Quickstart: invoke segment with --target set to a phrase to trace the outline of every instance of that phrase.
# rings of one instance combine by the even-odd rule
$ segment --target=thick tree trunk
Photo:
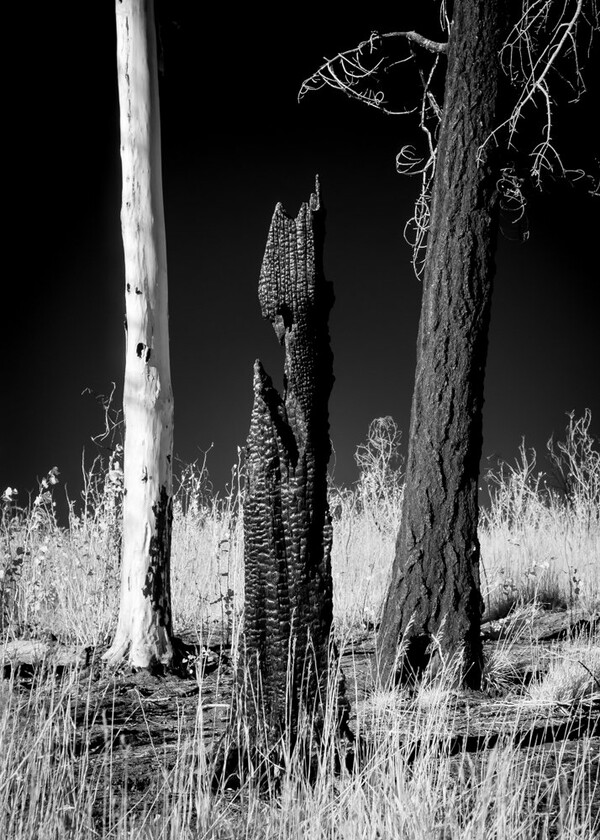
[[[118,80],[121,121],[121,149],[123,184],[121,219],[125,261],[127,335],[124,392],[125,431],[122,572],[119,620],[114,642],[105,657],[114,662],[127,657],[131,666],[149,668],[158,664],[169,665],[172,658],[172,636],[170,602],[170,555],[172,504],[173,399],[170,376],[166,248],[163,206],[156,39],[152,0],[116,0]]]
[[[496,177],[488,146],[479,158],[479,150],[495,123],[498,96],[499,52],[505,30],[504,0],[456,0],[450,37],[442,122],[440,128],[418,343],[403,512],[392,575],[377,642],[381,677],[385,682],[400,668],[402,675],[420,671],[430,661],[432,636],[439,637],[442,658],[464,651],[463,681],[470,686],[479,686],[481,674],[479,544],[477,535],[479,466],[482,446],[482,406],[497,228]],[[401,638],[409,645],[402,662],[396,662]]]
[[[254,400],[247,452],[247,481],[244,511],[245,561],[245,664],[262,709],[270,727],[294,726],[301,697],[318,705],[318,689],[327,675],[328,649],[332,618],[332,587],[330,565],[332,533],[327,498],[327,466],[330,455],[328,400],[333,382],[332,363],[327,321],[333,298],[331,285],[325,282],[322,269],[322,247],[324,216],[317,187],[308,204],[303,204],[296,220],[287,216],[281,205],[277,205],[272,221],[259,283],[259,297],[263,315],[270,320],[285,350],[284,395],[282,400],[257,360],[254,377]]]

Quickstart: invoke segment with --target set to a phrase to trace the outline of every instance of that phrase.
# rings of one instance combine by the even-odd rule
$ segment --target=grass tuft
[[[419,685],[385,692],[376,688],[365,666],[387,586],[402,509],[403,477],[400,433],[391,417],[374,420],[356,456],[360,477],[352,488],[329,487],[333,521],[334,622],[350,703],[354,744],[340,739],[335,721],[340,675],[332,677],[325,715],[317,723],[309,715],[301,721],[295,747],[284,732],[278,751],[259,760],[244,721],[229,721],[220,754],[235,740],[255,762],[238,764],[235,790],[217,773],[219,752],[207,734],[214,721],[229,714],[229,686],[242,626],[243,589],[242,464],[235,465],[228,490],[218,495],[210,484],[205,460],[181,468],[174,499],[172,586],[174,630],[205,645],[223,644],[227,654],[209,677],[196,668],[197,701],[174,700],[168,727],[158,732],[155,725],[166,685],[148,686],[100,670],[100,665],[59,670],[49,661],[27,678],[7,667],[0,691],[0,837],[15,840],[30,838],[138,840],[220,838],[367,838],[459,840],[587,840],[599,833],[598,737],[553,736],[567,720],[583,721],[594,713],[600,697],[600,642],[595,622],[600,608],[600,458],[588,411],[580,418],[570,416],[563,440],[549,442],[550,472],[538,470],[536,455],[522,444],[517,461],[487,474],[490,502],[481,515],[482,578],[487,616],[497,628],[495,644],[487,643],[483,692],[471,694],[456,690],[459,659],[439,662]],[[2,646],[27,637],[100,650],[114,629],[119,585],[122,452],[115,444],[107,461],[96,460],[87,471],[82,503],[71,504],[68,527],[57,524],[54,501],[61,477],[55,467],[47,473],[30,508],[20,507],[17,489],[8,486],[1,497],[0,558],[0,629]],[[582,626],[581,636],[542,642],[537,628],[554,609]],[[141,790],[136,737],[144,744],[152,783]],[[125,716],[118,729],[109,724],[114,710]],[[524,649],[532,662],[525,674],[521,661]]]

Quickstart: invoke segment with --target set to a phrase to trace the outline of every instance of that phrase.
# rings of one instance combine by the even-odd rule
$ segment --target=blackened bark
[[[479,687],[482,663],[477,492],[482,442],[482,406],[497,228],[496,177],[489,146],[478,152],[495,124],[499,77],[499,51],[505,30],[505,0],[456,0],[450,36],[444,102],[431,207],[431,219],[423,282],[423,293],[403,511],[391,581],[377,638],[381,678],[386,681],[396,672],[398,645],[403,636],[409,645],[400,674],[418,671],[430,661],[432,635],[440,635],[442,655],[464,651],[464,683]]]
[[[327,317],[333,301],[332,286],[324,280],[322,265],[324,217],[318,187],[307,205],[303,204],[296,219],[290,218],[279,203],[273,216],[259,282],[259,298],[263,315],[270,320],[285,352],[283,399],[278,394],[258,360],[255,365],[253,409],[247,447],[247,481],[244,505],[245,611],[245,666],[255,688],[260,684],[259,701],[271,728],[295,722],[301,697],[315,701],[327,675],[328,651],[332,617],[332,587],[330,565],[332,531],[327,499],[327,467],[330,455],[328,400],[333,381]]]
[[[146,575],[146,581],[143,591],[144,596],[151,598],[152,608],[156,616],[158,625],[165,628],[171,638],[172,635],[171,590],[170,580],[172,529],[172,499],[164,486],[160,488],[160,502],[152,507],[155,518],[155,534],[151,536],[149,551],[150,561]]]

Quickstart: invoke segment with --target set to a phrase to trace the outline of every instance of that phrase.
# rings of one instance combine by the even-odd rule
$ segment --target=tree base
[[[133,672],[144,671],[153,676],[164,676],[168,674],[186,679],[202,677],[215,671],[219,666],[222,660],[228,661],[228,657],[219,649],[209,648],[199,643],[187,642],[177,637],[171,637],[172,656],[168,662],[162,662],[154,657],[147,665],[141,665],[131,661],[131,643],[125,640],[116,645],[116,638],[106,652],[101,656],[106,666],[115,668],[123,666],[130,668]]]

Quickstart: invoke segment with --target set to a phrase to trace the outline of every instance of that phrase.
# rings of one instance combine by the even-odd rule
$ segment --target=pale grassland
[[[502,616],[519,603],[535,602],[554,607],[578,607],[592,612],[600,606],[600,450],[590,434],[591,415],[587,413],[581,418],[569,418],[564,440],[553,444],[554,459],[546,467],[546,473],[536,462],[536,453],[522,444],[514,464],[502,464],[484,477],[490,501],[482,507],[479,534],[482,564],[481,585],[488,616]],[[335,524],[332,562],[336,621],[341,628],[376,621],[386,591],[401,514],[403,484],[398,431],[389,417],[372,423],[367,442],[356,452],[363,472],[353,491],[332,489],[332,508]]]
[[[399,692],[379,692],[356,706],[357,726],[366,736],[366,756],[354,770],[334,774],[335,728],[328,725],[318,753],[318,773],[310,785],[292,755],[274,787],[260,791],[251,777],[236,794],[208,789],[210,774],[201,737],[182,736],[175,767],[163,775],[160,796],[146,804],[144,813],[131,812],[125,799],[113,800],[111,752],[98,761],[85,742],[77,748],[70,699],[75,696],[76,671],[61,683],[41,683],[25,697],[6,679],[0,685],[0,837],[17,840],[36,838],[190,838],[413,838],[417,840],[591,839],[595,831],[591,803],[600,797],[598,745],[583,738],[567,761],[563,743],[540,756],[512,744],[509,737],[520,721],[514,705],[543,722],[549,708],[590,702],[600,688],[600,642],[597,635],[546,652],[548,673],[517,693],[513,685],[493,724],[508,736],[492,750],[443,758],[438,747],[411,754],[413,744],[450,731],[455,713],[452,668],[408,699]],[[488,477],[493,499],[482,515],[480,530],[485,607],[491,616],[511,615],[523,634],[529,625],[518,618],[528,611],[532,620],[544,604],[592,615],[600,606],[600,451],[590,435],[590,416],[570,418],[561,450],[554,444],[555,468],[563,486],[554,487],[524,445],[516,462]],[[114,628],[118,593],[119,513],[122,488],[118,449],[109,462],[89,469],[83,508],[72,506],[69,528],[57,528],[52,507],[53,473],[49,474],[32,510],[18,512],[15,494],[5,492],[0,548],[1,639],[51,633],[63,641],[95,646],[105,642]],[[389,576],[401,510],[403,485],[398,430],[389,417],[372,423],[367,440],[356,452],[361,478],[353,489],[330,488],[334,529],[333,566],[336,629],[341,637],[356,637],[376,623]],[[234,469],[228,492],[215,496],[203,465],[182,470],[174,503],[172,589],[175,632],[222,631],[235,641],[243,606],[242,531],[239,468]],[[491,683],[508,688],[511,668],[507,650],[498,650],[488,668]],[[102,833],[91,816],[103,813]]]
[[[482,509],[479,534],[482,554],[482,591],[488,615],[501,615],[520,602],[536,602],[564,608],[576,606],[591,611],[600,607],[600,453],[589,433],[590,416],[569,421],[562,453],[563,487],[553,487],[557,477],[544,474],[536,464],[535,454],[522,445],[516,462],[486,476],[492,502]],[[49,490],[40,493],[41,503],[28,515],[9,517],[14,505],[6,502],[0,556],[5,633],[22,627],[91,645],[104,641],[112,631],[118,596],[119,513],[122,475],[117,451],[104,471],[98,461],[88,473],[83,509],[72,506],[69,529],[56,528]],[[399,432],[390,417],[372,422],[367,441],[356,450],[361,471],[359,480],[352,489],[330,486],[330,502],[334,525],[332,560],[335,623],[340,633],[376,624],[388,582],[402,507],[403,481]],[[233,468],[231,485],[223,495],[213,494],[205,466],[192,465],[181,471],[175,496],[172,556],[172,596],[175,627],[179,632],[195,632],[201,623],[234,624],[243,606],[243,547],[240,468]]]
[[[536,454],[522,443],[517,460],[513,465],[502,465],[500,471],[487,476],[493,497],[492,506],[483,512],[480,533],[483,567],[482,589],[490,610],[499,609],[503,612],[518,599],[545,603],[550,606],[569,607],[575,604],[590,611],[600,607],[600,450],[590,433],[591,415],[587,411],[580,419],[570,416],[563,441],[550,442],[545,464],[537,463]]]

